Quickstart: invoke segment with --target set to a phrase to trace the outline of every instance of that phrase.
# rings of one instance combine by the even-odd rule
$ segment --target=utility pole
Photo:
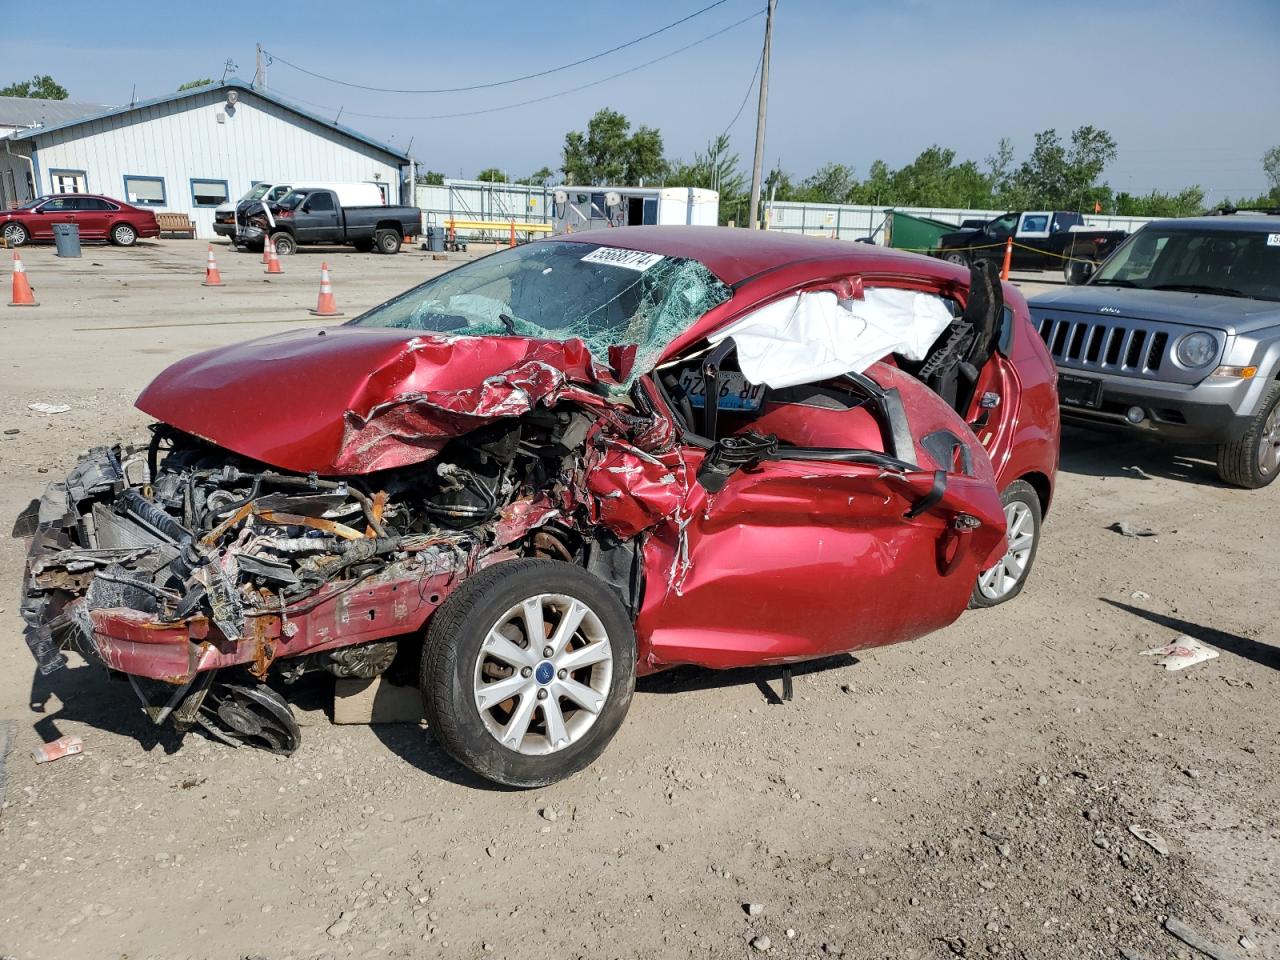
[[[264,52],[260,43],[256,45],[256,66],[253,84],[255,88],[262,90],[266,90],[266,65],[264,59]]]
[[[756,135],[748,217],[751,229],[759,229],[758,215],[760,202],[767,105],[771,39],[774,16],[777,0],[768,0],[767,14],[761,68]]]

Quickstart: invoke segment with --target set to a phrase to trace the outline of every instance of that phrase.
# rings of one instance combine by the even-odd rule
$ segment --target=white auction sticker
[[[645,271],[664,259],[663,255],[633,250],[618,248],[600,247],[583,257],[581,262],[611,265],[641,272]]]
[[[1268,234],[1267,243],[1268,246],[1280,246],[1280,233],[1272,233]]]

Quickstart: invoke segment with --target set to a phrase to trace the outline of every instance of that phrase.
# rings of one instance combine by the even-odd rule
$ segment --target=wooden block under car
[[[335,682],[333,720],[335,724],[421,723],[424,719],[421,694],[417,687],[394,685],[379,677],[372,679],[339,678]]]

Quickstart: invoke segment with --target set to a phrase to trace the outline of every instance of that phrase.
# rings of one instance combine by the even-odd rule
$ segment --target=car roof
[[[1239,231],[1247,232],[1267,230],[1273,232],[1280,232],[1280,217],[1263,214],[1227,214],[1229,215],[1193,217],[1153,221],[1149,225],[1165,230],[1190,230]]]
[[[941,261],[873,245],[769,230],[754,230],[707,226],[633,226],[611,229],[603,228],[550,238],[556,240],[623,248],[698,260],[725,283],[734,286],[765,272],[796,263],[829,263],[837,269],[848,269],[854,272],[908,267],[913,273],[946,274]]]

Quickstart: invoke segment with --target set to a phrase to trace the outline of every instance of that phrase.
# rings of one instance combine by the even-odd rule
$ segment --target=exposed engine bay
[[[286,682],[315,669],[341,677],[373,678],[391,666],[402,634],[412,634],[455,582],[492,563],[518,555],[589,562],[586,552],[625,554],[619,575],[630,606],[639,587],[633,549],[624,549],[604,530],[594,531],[599,542],[588,545],[570,522],[590,523],[591,510],[578,510],[589,434],[600,430],[600,421],[568,404],[556,409],[538,408],[521,418],[494,422],[448,442],[435,458],[413,466],[342,479],[290,473],[257,463],[166,425],[156,423],[149,447],[96,448],[81,460],[66,480],[52,484],[28,524],[36,523],[23,608],[29,645],[43,673],[63,665],[66,646],[127,674],[177,684],[185,699],[201,699],[208,685],[195,682],[202,672],[240,664],[260,680],[275,663]],[[148,705],[154,720],[174,710],[179,724],[200,719],[200,705],[178,699],[167,708]],[[261,696],[274,696],[268,687],[235,688]],[[187,632],[193,640],[176,647],[171,642]],[[595,457],[610,443],[597,435]]]

